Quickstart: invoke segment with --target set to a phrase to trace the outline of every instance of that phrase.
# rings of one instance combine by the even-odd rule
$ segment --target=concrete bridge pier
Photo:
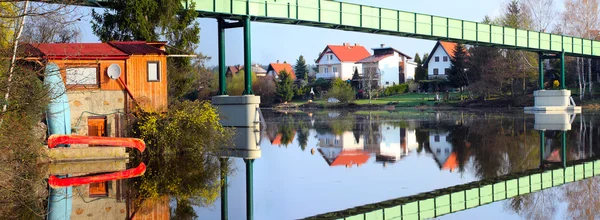
[[[547,164],[559,164],[563,167],[567,167],[567,160],[566,156],[567,148],[567,131],[571,130],[571,126],[577,114],[571,113],[553,111],[555,112],[527,112],[533,114],[534,114],[535,120],[534,129],[539,131],[540,137],[540,168],[543,168]],[[547,148],[546,144],[547,140],[546,135],[546,131],[559,131],[559,134],[561,142],[560,155],[555,155],[557,152]]]
[[[539,59],[539,90],[534,91],[534,107],[525,107],[525,111],[540,112],[558,112],[581,113],[581,107],[577,106],[576,105],[571,96],[571,91],[566,88],[565,79],[565,53],[563,52],[555,54],[545,54],[540,52],[538,53]],[[560,59],[561,66],[560,73],[560,90],[546,90],[544,84],[544,59]]]

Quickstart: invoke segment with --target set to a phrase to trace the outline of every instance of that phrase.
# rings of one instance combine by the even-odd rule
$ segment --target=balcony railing
[[[316,76],[317,79],[322,78],[328,79],[335,78],[335,73],[317,73]]]

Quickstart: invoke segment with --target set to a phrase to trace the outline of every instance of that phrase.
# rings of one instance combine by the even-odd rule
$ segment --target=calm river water
[[[587,112],[575,115],[540,115],[526,114],[520,109],[513,111],[374,111],[306,111],[290,112],[263,110],[266,123],[261,132],[259,143],[263,155],[253,162],[253,219],[299,219],[303,218],[362,219],[417,219],[421,218],[464,219],[600,219],[600,176],[600,160],[600,114]],[[136,212],[127,201],[126,216],[142,215],[147,219],[157,219],[166,216],[189,216],[201,219],[221,219],[221,192],[215,191],[206,195],[217,199],[198,199],[178,210],[181,200],[173,197],[164,197],[164,201],[145,206]],[[246,165],[244,159],[232,158],[228,177],[227,200],[229,219],[246,219]],[[79,212],[84,215],[85,210],[74,208],[72,217],[77,218]],[[100,205],[89,209],[101,208],[107,212],[106,207]],[[127,181],[141,181],[144,176]]]

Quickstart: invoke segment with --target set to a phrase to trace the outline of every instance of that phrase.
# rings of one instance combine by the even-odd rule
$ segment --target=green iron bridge
[[[564,59],[565,55],[583,57],[600,57],[600,41],[500,26],[437,16],[330,0],[185,0],[185,9],[193,8],[199,13],[199,17],[217,18],[219,22],[219,62],[220,68],[219,95],[227,95],[225,77],[226,68],[225,61],[225,28],[244,27],[244,49],[245,57],[244,62],[246,75],[244,95],[253,94],[251,87],[251,52],[250,25],[251,21],[308,26],[367,33],[453,42],[475,45],[481,45],[509,49],[525,50],[539,53],[539,60],[548,59],[561,59],[561,89],[565,89],[565,68]],[[543,72],[543,62],[539,62],[539,85],[542,90],[544,83]],[[233,23],[226,22],[224,19],[240,21]]]
[[[478,181],[406,197],[380,202],[305,218],[308,219],[379,220],[398,219],[428,219],[474,208],[487,204],[512,198],[517,196],[529,194],[568,183],[590,178],[600,175],[600,159],[574,162],[567,166],[548,169],[536,169],[500,177],[495,179]]]

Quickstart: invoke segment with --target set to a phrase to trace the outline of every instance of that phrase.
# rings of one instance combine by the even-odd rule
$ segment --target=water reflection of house
[[[415,150],[418,148],[418,144],[416,140],[416,135],[415,130],[410,130],[405,128],[391,127],[387,125],[383,125],[381,130],[382,136],[382,140],[379,146],[380,146],[376,156],[376,161],[381,162],[394,162],[398,161],[409,154],[410,152]]]
[[[127,187],[126,180],[116,180],[99,183],[95,183],[73,187],[73,194],[71,219],[116,219],[155,220],[168,220],[170,217],[170,211],[169,198],[165,196],[155,200],[142,199],[132,200],[127,196]]]
[[[427,146],[426,144],[426,149],[431,153],[434,159],[440,168],[444,170],[454,171],[458,166],[457,156],[455,152],[453,152],[453,148],[451,143],[447,141],[448,136],[449,132],[432,132],[429,136],[429,141]]]
[[[280,132],[278,133],[274,136],[269,136],[269,139],[272,145],[279,145],[277,146],[283,145],[287,145],[291,144],[294,139],[296,132],[294,129],[290,137],[284,137],[284,134]]]
[[[326,134],[319,134],[317,135],[319,151],[323,157],[330,166],[342,166],[351,167],[355,165],[360,166],[368,161],[370,154],[364,151],[364,142],[362,137],[356,136],[351,131],[347,131],[339,135],[330,133]]]
[[[101,183],[94,183],[92,184],[73,187],[73,194],[71,219],[127,219],[127,205],[124,194],[124,182],[120,180],[116,180],[114,181],[109,181]]]

